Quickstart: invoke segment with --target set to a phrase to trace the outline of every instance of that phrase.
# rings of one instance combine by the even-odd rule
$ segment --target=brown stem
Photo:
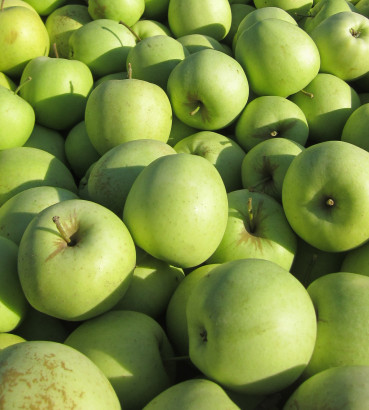
[[[142,41],[141,40],[141,39],[135,31],[129,26],[124,22],[121,20],[120,19],[119,24],[120,24],[126,27],[135,37],[138,42]]]
[[[53,48],[54,54],[56,58],[59,58],[59,55],[55,41],[52,46]]]
[[[69,236],[66,232],[60,221],[60,217],[58,216],[53,216],[53,218],[52,219],[56,226],[60,234],[64,240],[68,245],[71,244],[71,240]]]
[[[303,89],[299,91],[303,92],[302,93],[310,97],[310,98],[314,98],[314,94],[307,91]]]
[[[128,63],[127,77],[128,79],[132,79],[132,67],[131,63]]]
[[[1,2],[0,11],[3,11],[4,7],[5,0],[2,0]]]
[[[14,93],[17,94],[18,94],[21,88],[27,83],[32,80],[32,77],[29,76],[25,81],[22,82],[24,83],[19,84],[17,88],[15,89]]]

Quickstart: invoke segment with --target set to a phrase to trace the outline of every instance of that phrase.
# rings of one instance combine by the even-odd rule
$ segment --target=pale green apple
[[[306,379],[326,369],[339,366],[356,365],[369,365],[369,356],[366,344],[368,333],[366,324],[369,316],[369,306],[367,296],[369,288],[369,277],[364,275],[342,271],[325,275],[317,279],[308,286],[307,290],[314,304],[317,317],[317,336],[314,351],[310,361],[304,372],[302,378]]]
[[[347,142],[339,141],[326,141],[308,147],[292,161],[286,173],[282,189],[282,201],[285,214],[292,228],[300,237],[311,245],[321,250],[331,252],[343,252],[359,246],[369,239],[369,181],[367,177],[369,170],[369,153],[363,149]]]
[[[0,350],[1,350],[11,345],[18,343],[25,342],[26,340],[20,336],[17,335],[12,333],[4,332],[5,333],[0,333]]]
[[[278,96],[262,96],[255,98],[247,104],[235,123],[235,136],[238,143],[247,151],[263,141],[274,138],[284,138],[292,140],[304,146],[309,138],[309,128],[305,114],[299,106],[286,98]]]
[[[34,58],[41,56],[47,56],[49,52],[49,37],[44,23],[39,15],[28,8],[21,6],[5,7],[0,12],[0,71],[16,79],[20,78],[23,70],[27,63]]]
[[[90,165],[85,174],[80,180],[78,184],[78,196],[82,199],[90,200],[90,198],[88,192],[88,180],[92,170],[96,162],[95,162]]]
[[[342,130],[341,139],[343,141],[351,143],[364,149],[369,152],[369,102],[363,104],[356,109],[349,117],[346,122]]]
[[[241,166],[242,187],[252,191],[263,192],[269,195],[281,203],[283,181],[288,168],[294,158],[304,150],[304,147],[296,142],[286,138],[275,137],[261,142],[248,151],[243,160]]]
[[[170,0],[145,0],[145,7],[143,15],[143,19],[151,19],[155,20],[164,21],[167,19],[168,11],[169,4]]]
[[[369,242],[368,242],[347,252],[346,253],[343,259],[342,264],[339,269],[344,272],[350,272],[359,274],[369,276],[369,255],[368,251],[369,247]]]
[[[17,87],[16,83],[8,76],[5,74],[1,72],[0,73],[0,85],[12,91],[16,91]]]
[[[32,106],[24,99],[17,94],[17,91],[13,91],[0,85],[0,104],[2,108],[0,112],[0,121],[1,125],[0,132],[0,150],[11,148],[23,146],[29,138],[35,125],[35,112]]]
[[[232,47],[233,42],[239,26],[242,21],[247,15],[256,10],[256,9],[253,5],[245,4],[241,4],[235,3],[237,4],[231,4],[232,21],[230,29],[227,35],[222,41]]]
[[[85,355],[65,344],[49,341],[27,341],[9,346],[0,352],[0,381],[2,388],[2,399],[6,402],[6,406],[10,408],[20,408],[26,406],[30,408],[45,408],[51,405],[57,408],[71,408],[75,407],[93,410],[120,410],[121,408],[118,398],[110,383],[100,369],[89,359]]]
[[[276,200],[267,194],[260,192],[255,192],[244,189],[239,190],[228,193],[228,220],[226,229],[223,238],[215,251],[207,261],[207,263],[223,263],[234,260],[241,259],[259,258],[272,261],[288,271],[291,267],[297,247],[297,240],[296,235],[288,223],[281,204]]]
[[[174,383],[175,371],[175,362],[170,363],[167,359],[173,358],[173,350],[162,327],[152,318],[140,312],[116,310],[118,311],[111,311],[83,323],[70,333],[65,343],[87,356],[104,374],[112,385],[121,403],[122,408],[133,409],[142,409],[145,404]]]
[[[2,2],[2,7],[5,8],[9,7],[20,6],[25,7],[33,11],[38,14],[37,12],[32,5],[27,2],[23,0],[5,0],[3,1]]]
[[[67,0],[24,0],[33,7],[40,16],[44,16],[46,17],[58,8],[64,6],[67,2]]]
[[[145,406],[143,410],[159,410],[166,409],[187,410],[241,410],[230,398],[222,387],[218,384],[210,380],[203,378],[195,378],[180,382],[167,389],[154,398]]]
[[[96,162],[89,176],[87,189],[90,199],[106,207],[121,217],[127,196],[136,178],[145,167],[154,160],[163,156],[176,154],[176,150],[164,142],[156,140],[144,139],[139,139],[120,144],[114,147],[102,155]]]
[[[155,20],[145,19],[141,19],[131,27],[131,28],[136,35],[141,39],[142,39],[156,35],[164,35],[173,36],[169,29],[167,25]]]
[[[102,19],[106,19],[113,20],[118,22],[122,21],[129,27],[133,25],[140,19],[143,14],[145,7],[145,0],[88,0],[88,10],[91,16],[95,20]]]
[[[129,52],[126,61],[126,69],[128,73],[130,64],[132,72],[132,78],[144,80],[158,85],[166,90],[169,75],[175,66],[189,55],[187,49],[177,40],[167,35],[156,35],[140,40]]]
[[[1,181],[0,190],[0,206],[17,193],[29,188],[39,186],[45,186],[45,185],[64,188],[75,193],[77,192],[77,187],[73,176],[68,167],[53,155],[45,151],[36,148],[28,147],[17,147],[0,151],[0,177]]]
[[[276,18],[268,18],[254,24],[238,36],[235,47],[235,57],[245,70],[251,89],[258,95],[274,95],[286,97],[300,90],[310,83],[319,72],[320,64],[320,56],[317,46],[309,35],[295,24]]]
[[[101,83],[105,81],[115,79],[120,80],[127,79],[128,77],[128,73],[125,71],[122,71],[114,73],[108,74],[107,74],[97,79],[94,83],[94,88],[95,88]]]
[[[343,128],[348,118],[361,104],[358,94],[347,82],[334,75],[326,73],[319,73],[304,89],[290,96],[289,100],[295,103],[303,112],[306,118],[309,129],[309,142],[314,143],[340,139]]]
[[[171,31],[175,37],[180,37],[189,34],[206,34],[218,40],[224,39],[230,30],[232,18],[231,8],[228,0],[201,0],[201,2],[194,0],[183,1],[181,0],[170,0],[168,10],[168,24]]]
[[[121,219],[105,207],[90,201],[79,199],[70,199],[53,204],[39,212],[28,225],[21,239],[18,256],[18,271],[23,291],[31,306],[43,313],[63,320],[78,321],[94,317],[112,308],[123,296],[131,281],[136,259],[135,247],[130,233]]]
[[[197,129],[186,124],[180,120],[173,113],[172,118],[172,125],[169,137],[167,142],[170,146],[174,147],[176,143],[180,141],[180,140],[197,132],[199,131]]]
[[[355,5],[356,10],[361,14],[366,17],[369,18],[369,1],[367,0],[359,0]]]
[[[187,315],[189,338],[189,352],[191,361],[205,375],[229,390],[249,394],[268,394],[280,391],[295,382],[300,376],[308,364],[315,346],[317,325],[314,307],[307,290],[303,286],[293,275],[273,262],[262,259],[242,259],[225,263],[215,268],[206,276],[200,279],[187,301]]]
[[[54,58],[43,56],[32,59],[23,70],[20,82],[21,86],[20,91],[20,96],[30,103],[35,112],[37,123],[46,127],[56,130],[67,130],[83,119],[87,99],[93,86],[93,77],[91,72],[87,65],[80,61],[74,61],[62,58]],[[31,77],[31,81],[26,80]]]
[[[126,59],[130,49],[136,45],[136,39],[132,32],[126,27],[116,21],[105,18],[92,21],[85,24],[73,32],[69,38],[69,59],[74,60],[78,60],[84,63],[89,67],[95,78],[98,78],[108,74],[122,71],[125,69]]]
[[[49,35],[50,43],[50,56],[56,57],[55,53],[54,44],[55,44],[58,56],[64,58],[69,58],[69,39],[73,32],[85,24],[91,21],[92,19],[88,12],[88,9],[86,5],[76,4],[67,4],[58,8],[48,15],[45,21],[45,25]]]
[[[310,34],[317,46],[319,51],[321,62],[320,71],[333,74],[346,81],[351,81],[360,78],[369,72],[369,19],[361,14],[350,11],[343,11],[328,17],[312,31]],[[336,50],[340,50],[339,54]]]
[[[242,162],[245,156],[245,152],[238,143],[227,137],[219,133],[211,131],[200,131],[180,140],[174,147],[177,153],[185,153],[202,156],[215,166],[221,176],[227,191],[230,192],[242,188],[241,173],[241,168]]]
[[[85,112],[85,121],[87,133],[92,144],[98,153],[102,155],[113,147],[125,142],[141,139],[149,139],[167,142],[170,133],[172,121],[172,109],[169,98],[163,89],[157,85],[143,80],[131,79],[111,80],[105,81],[96,87],[91,93],[88,99]]]
[[[313,4],[313,0],[254,0],[254,3],[257,9],[265,7],[278,7],[288,12],[294,19],[299,20],[303,16],[309,11]]]
[[[189,34],[176,38],[188,51],[191,54],[204,49],[212,49],[224,52],[226,52],[225,45],[219,41],[207,35],[203,34]]]
[[[175,114],[182,122],[192,127],[203,130],[218,130],[227,126],[234,122],[245,106],[249,95],[249,87],[247,78],[240,64],[232,57],[223,52],[211,49],[205,49],[188,56],[175,67],[170,74],[168,79],[167,92]]]
[[[123,219],[131,233],[136,244],[154,257],[165,261],[177,267],[188,268],[196,266],[206,261],[219,245],[226,227],[228,215],[228,206],[226,189],[219,173],[209,161],[202,157],[184,153],[173,155],[169,155],[158,158],[145,167],[135,180],[127,197],[123,213]]]
[[[36,186],[24,190],[16,194],[10,198],[0,206],[0,235],[10,239],[18,245],[26,228],[31,221],[40,211],[53,204],[65,200],[78,198],[78,196],[73,192],[64,188],[49,186]]]

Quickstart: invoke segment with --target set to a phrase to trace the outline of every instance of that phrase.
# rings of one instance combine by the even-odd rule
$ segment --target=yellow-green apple
[[[342,130],[341,139],[343,141],[351,143],[368,151],[369,151],[369,102],[361,105],[349,116]]]
[[[164,35],[173,36],[169,29],[167,25],[158,21],[149,19],[141,19],[131,27],[132,31],[141,39],[156,35]]]
[[[366,243],[349,251],[345,254],[341,265],[339,270],[346,272],[350,272],[359,274],[369,276],[369,259],[368,254],[369,246],[369,242]]]
[[[3,0],[2,3],[3,8],[18,6],[26,7],[27,8],[33,11],[38,14],[37,12],[32,5],[27,2],[23,0]]]
[[[101,83],[108,80],[115,79],[121,80],[129,78],[128,77],[128,73],[125,71],[121,71],[116,73],[107,74],[95,80],[94,84],[94,88],[95,88]]]
[[[120,410],[121,408],[118,398],[110,383],[100,369],[88,358],[83,354],[67,345],[56,342],[39,340],[41,341],[28,341],[11,345],[0,351],[0,381],[2,388],[2,398],[9,408],[20,408],[25,406],[37,408],[44,408],[51,405],[57,408],[69,408],[76,407],[97,410]]]
[[[88,179],[95,164],[95,162],[90,165],[85,174],[79,181],[78,186],[78,196],[82,199],[90,200],[90,198],[88,192]]]
[[[145,7],[143,15],[141,20],[148,19],[150,19],[162,21],[166,21],[168,13],[169,1],[170,0],[145,0]]]
[[[303,16],[309,11],[313,4],[313,0],[254,0],[254,3],[257,9],[265,7],[278,7],[286,11],[294,18],[298,20]]]
[[[367,0],[359,0],[355,5],[357,12],[368,18],[369,18],[369,1]]]
[[[247,394],[268,394],[280,391],[295,382],[300,376],[308,364],[315,346],[317,325],[313,303],[306,289],[293,275],[275,263],[262,259],[243,259],[224,263],[210,271],[208,275],[200,279],[187,301],[187,317],[189,337],[189,353],[191,361],[206,376],[230,390]]]
[[[229,31],[227,35],[224,39],[223,42],[227,44],[232,47],[233,42],[239,26],[242,20],[249,14],[257,9],[253,5],[247,4],[240,4],[236,3],[231,5],[231,9],[232,17],[231,26]]]
[[[110,382],[120,400],[122,408],[133,409],[142,409],[151,399],[174,383],[176,362],[169,362],[168,359],[173,359],[173,350],[163,329],[154,319],[140,312],[116,310],[118,311],[110,311],[82,323],[74,330],[70,334],[66,340],[65,344],[79,351],[88,357],[104,374]]]
[[[174,147],[176,143],[180,141],[180,140],[197,132],[198,132],[198,130],[184,123],[180,120],[173,113],[172,118],[172,125],[169,137],[167,142],[170,146]]]
[[[1,72],[0,73],[0,85],[10,90],[15,92],[17,88],[17,86],[15,82],[8,76],[5,74]]]
[[[331,252],[343,252],[359,246],[369,239],[369,182],[367,177],[369,170],[369,153],[363,149],[347,142],[339,141],[326,141],[308,147],[293,160],[288,169],[285,176],[282,189],[282,201],[285,214],[292,228],[300,237],[311,245],[321,250]]]
[[[25,342],[26,340],[20,336],[17,335],[12,333],[6,332],[2,333],[0,333],[0,350],[1,350],[11,345],[18,343]]]
[[[63,320],[78,321],[94,317],[112,308],[123,296],[131,281],[136,259],[135,247],[131,235],[122,220],[108,209],[96,203],[80,199],[70,199],[53,204],[39,212],[28,225],[21,239],[18,254],[18,272],[22,288],[30,305],[41,312]]]
[[[204,49],[214,49],[219,51],[226,52],[224,45],[219,41],[207,35],[201,34],[189,34],[176,38],[188,51],[191,54]]]
[[[26,0],[26,2],[32,6],[40,16],[46,17],[58,8],[64,6],[67,2],[67,0]]]
[[[168,77],[167,93],[172,104],[173,111],[178,118],[186,124],[201,130],[218,130],[231,124],[245,107],[249,94],[249,87],[247,78],[240,64],[232,57],[223,52],[212,49],[205,49],[188,56],[173,69]]]
[[[145,7],[145,0],[88,0],[88,10],[91,16],[94,20],[103,19],[113,20],[118,22],[122,21],[129,27],[136,23],[140,19],[143,14]]]
[[[196,266],[206,261],[216,249],[222,238],[226,227],[228,216],[228,203],[226,189],[219,173],[209,161],[202,157],[184,153],[173,155],[167,155],[156,159],[146,166],[134,181],[127,197],[123,212],[123,219],[131,233],[136,245],[155,257],[178,267],[187,268]]]

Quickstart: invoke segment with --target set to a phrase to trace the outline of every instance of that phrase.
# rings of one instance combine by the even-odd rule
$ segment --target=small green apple
[[[204,49],[212,49],[224,52],[226,52],[224,45],[219,41],[207,35],[203,34],[189,34],[176,38],[188,51],[191,54]]]
[[[143,19],[150,19],[162,21],[165,21],[167,17],[168,13],[168,9],[170,0],[145,0],[145,7],[143,15]]]
[[[46,17],[58,8],[64,6],[67,2],[67,0],[26,0],[26,2],[32,6],[40,16],[44,16]]]
[[[369,276],[369,260],[368,256],[369,242],[367,242],[362,245],[351,250],[346,253],[343,259],[342,264],[340,267],[340,270],[346,272],[350,272],[359,274]]]
[[[303,16],[307,14],[313,4],[313,0],[254,0],[254,3],[257,9],[265,7],[278,7],[288,12],[294,19],[299,20]]]
[[[369,1],[367,0],[359,0],[355,5],[357,12],[366,17],[369,18]]]
[[[147,19],[141,19],[131,27],[131,28],[136,35],[141,39],[142,39],[156,35],[165,35],[172,36],[172,34],[167,26],[159,21]]]
[[[12,91],[16,91],[17,87],[17,86],[13,80],[8,76],[5,74],[1,72],[0,73],[0,85]]]
[[[113,20],[118,22],[122,21],[129,27],[133,25],[140,19],[143,14],[145,7],[145,0],[88,0],[88,10],[93,20],[104,19]]]
[[[186,124],[180,120],[173,113],[172,118],[172,125],[169,137],[167,143],[169,145],[173,147],[174,147],[176,143],[180,141],[180,140],[197,132],[199,131],[197,129]]]
[[[351,114],[347,120],[343,128],[341,136],[341,140],[347,142],[351,143],[368,151],[369,151],[369,102],[363,104],[357,108]]]
[[[242,21],[247,15],[256,10],[256,9],[253,5],[245,4],[235,4],[231,4],[232,21],[230,29],[227,35],[222,41],[232,47],[233,42],[239,26]]]
[[[11,345],[18,343],[25,342],[26,340],[20,336],[17,335],[12,333],[4,332],[5,333],[0,333],[0,350],[1,350]]]

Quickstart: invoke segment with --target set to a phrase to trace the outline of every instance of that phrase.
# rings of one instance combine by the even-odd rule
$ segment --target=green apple
[[[65,155],[71,169],[78,179],[80,179],[85,175],[88,168],[100,158],[100,156],[93,146],[88,136],[86,129],[85,121],[83,120],[72,127],[66,135],[64,147],[65,149]]]
[[[247,4],[239,4],[231,4],[231,9],[232,17],[231,26],[229,31],[227,35],[222,41],[232,47],[233,42],[239,26],[241,22],[247,15],[256,10],[254,6]]]
[[[180,141],[180,140],[197,132],[199,131],[197,129],[186,124],[180,120],[173,113],[172,118],[172,125],[169,137],[167,143],[169,145],[173,147],[174,147],[176,143]]]
[[[286,138],[277,137],[262,141],[247,152],[241,164],[241,171],[242,187],[252,191],[263,192],[269,195],[281,203],[283,181],[288,168],[294,158],[304,150],[304,147],[296,142]]]
[[[126,69],[129,70],[129,64],[131,65],[132,73],[132,77],[150,82],[158,85],[166,90],[169,75],[175,66],[189,55],[187,49],[177,40],[167,35],[156,35],[140,40],[129,52],[126,61]]]
[[[0,206],[0,236],[11,239],[15,244],[19,245],[21,239],[26,228],[31,221],[33,217],[37,215],[40,211],[53,204],[68,199],[77,199],[78,197],[75,193],[64,188],[49,186],[36,186],[21,191],[10,198]]]
[[[275,95],[285,97],[297,92],[310,83],[319,72],[320,64],[320,58],[317,46],[309,35],[295,24],[276,18],[267,18],[254,24],[238,36],[235,47],[235,59],[240,62],[246,73],[250,87],[257,95]]]
[[[63,135],[58,131],[42,126],[36,123],[29,137],[23,146],[27,147],[31,147],[40,149],[50,153],[56,157],[67,166],[69,166],[65,153],[65,139]]]
[[[69,58],[69,39],[74,31],[91,21],[92,21],[91,16],[89,15],[87,6],[79,4],[67,4],[58,8],[48,15],[45,21],[45,25],[49,35],[50,41],[50,56],[55,57],[55,50],[53,45],[55,44],[57,52],[59,57],[65,58]]]
[[[201,0],[201,2],[194,0],[183,1],[181,0],[170,0],[168,10],[168,23],[171,31],[175,37],[180,37],[189,34],[203,34],[208,35],[218,40],[224,39],[230,30],[232,18],[231,8],[228,0]]]
[[[359,274],[369,276],[369,260],[368,256],[369,242],[368,242],[347,252],[346,253],[342,261],[342,266],[341,264],[340,270],[346,272],[350,272]]]
[[[140,248],[136,248],[137,259],[131,283],[123,298],[111,309],[116,310],[129,310],[143,313],[155,319],[160,319],[165,312],[170,299],[172,295],[185,277],[183,270],[151,256]]]
[[[249,94],[249,87],[247,78],[240,64],[233,58],[223,52],[211,49],[205,49],[188,56],[175,67],[170,74],[168,79],[167,92],[175,114],[181,121],[192,127],[203,130],[218,130],[231,124],[245,107]]]
[[[70,128],[83,119],[87,98],[93,86],[93,78],[90,70],[87,65],[79,61],[74,61],[62,58],[54,58],[43,56],[32,59],[23,70],[20,82],[21,86],[20,91],[20,96],[30,103],[35,112],[37,123],[46,127],[56,130],[65,130]],[[26,80],[31,77],[31,81]]]
[[[105,207],[90,201],[79,199],[70,199],[53,204],[39,212],[28,225],[21,239],[18,256],[18,271],[22,288],[29,303],[33,307],[41,312],[63,320],[78,321],[94,317],[112,308],[123,296],[131,281],[136,259],[135,247],[131,236],[122,220]]]
[[[155,159],[163,156],[176,154],[176,150],[162,141],[146,139],[140,139],[120,144],[114,147],[102,155],[96,162],[88,178],[88,193],[91,200],[104,206],[121,216],[127,196],[131,188],[133,183],[142,170]]]
[[[304,89],[290,96],[289,100],[295,103],[302,110],[305,115],[309,129],[309,142],[314,143],[340,139],[343,128],[348,118],[361,104],[358,94],[347,82],[334,75],[326,73],[319,73]]]
[[[21,323],[25,316],[27,311],[28,305],[19,281],[17,267],[18,247],[14,242],[9,239],[4,237],[0,237],[0,256],[1,260],[0,279],[0,332],[12,332]]]
[[[82,199],[90,200],[90,198],[88,192],[88,180],[92,170],[96,162],[93,162],[88,168],[85,174],[80,180],[78,184],[78,196]]]
[[[11,6],[0,10],[0,71],[13,78],[20,78],[23,70],[26,65],[30,60],[39,56],[47,56],[49,52],[49,37],[44,23],[39,15],[28,8],[21,6]]]
[[[20,408],[26,406],[30,408],[45,408],[51,405],[55,408],[71,408],[75,407],[93,410],[121,410],[120,404],[116,394],[110,383],[100,369],[89,359],[78,351],[64,344],[50,341],[28,341],[9,346],[0,352],[0,381],[2,388],[2,398],[8,408]]]
[[[367,93],[363,92],[358,94],[362,105],[369,103],[369,92]]]
[[[209,161],[202,157],[184,153],[173,155],[168,155],[158,158],[145,167],[135,180],[127,197],[123,213],[123,219],[131,233],[136,245],[155,257],[178,267],[187,268],[196,266],[206,261],[219,245],[226,227],[228,215],[228,207],[226,189],[219,173]]]
[[[263,141],[274,138],[285,138],[296,142],[303,146],[306,144],[309,134],[309,128],[305,114],[299,106],[286,98],[278,96],[261,96],[255,98],[247,104],[235,123],[235,136],[238,143],[247,151]]]
[[[187,315],[189,338],[189,353],[191,361],[205,375],[229,390],[249,394],[268,394],[280,391],[295,382],[300,376],[308,364],[314,349],[317,325],[314,307],[307,291],[299,281],[286,270],[274,263],[263,259],[243,259],[224,263],[215,268],[206,276],[200,279],[187,301]]]
[[[136,35],[141,39],[142,39],[156,35],[165,35],[172,36],[172,34],[167,26],[159,21],[147,19],[141,19],[131,27],[131,28]]]
[[[219,41],[207,35],[203,34],[189,34],[176,38],[188,51],[191,54],[204,49],[212,49],[224,52],[226,52],[225,46]]]
[[[307,14],[313,4],[313,0],[254,0],[254,3],[257,9],[265,7],[278,7],[286,11],[294,18],[298,20],[303,16]]]
[[[326,369],[339,366],[356,365],[369,365],[369,354],[366,348],[367,332],[366,324],[369,316],[369,305],[367,299],[367,295],[369,288],[369,277],[364,275],[342,271],[325,275],[317,279],[308,286],[307,290],[314,304],[317,316],[317,335],[315,347],[310,361],[304,372],[302,378],[306,379]]]
[[[283,406],[283,410],[293,410],[297,409],[305,410],[322,409],[326,408],[347,410],[352,409],[363,409],[369,407],[369,366],[341,366],[333,368],[326,369],[311,377],[298,386],[289,397],[287,401]]]
[[[38,14],[37,12],[32,5],[27,2],[23,0],[3,0],[2,3],[2,7],[5,8],[17,6],[20,6],[25,7],[33,11]]]
[[[369,239],[369,182],[367,178],[369,170],[369,153],[363,149],[347,142],[339,141],[328,141],[316,144],[307,148],[293,160],[288,169],[285,176],[282,189],[282,203],[287,218],[292,228],[300,237],[311,245],[321,250],[331,252],[341,252],[349,250],[362,244]]]
[[[24,0],[33,7],[40,16],[44,16],[46,17],[58,8],[64,6],[67,2],[67,0]]]
[[[0,73],[0,85],[10,90],[15,92],[17,88],[17,86],[13,80],[8,76],[5,74],[1,72]]]
[[[96,79],[108,74],[124,71],[127,56],[130,50],[136,43],[136,39],[132,32],[126,27],[118,22],[106,18],[92,21],[85,24],[73,32],[69,38],[69,59],[81,61],[87,65]]]
[[[87,133],[92,144],[98,153],[102,155],[113,147],[125,142],[141,139],[149,139],[167,142],[170,133],[172,121],[172,109],[169,98],[164,90],[157,85],[147,81],[129,78],[124,80],[111,80],[105,81],[96,87],[91,93],[88,99],[85,112],[85,121]]]
[[[261,192],[252,192],[246,189],[242,189],[228,193],[228,203],[229,205],[227,226],[223,238],[215,251],[207,261],[207,263],[222,263],[238,259],[244,259],[257,258],[269,260],[287,270],[290,270],[296,251],[297,243],[297,239],[295,234],[287,222],[282,205],[269,195]]]
[[[345,124],[343,128],[341,136],[341,140],[347,142],[351,143],[364,149],[369,152],[369,103],[365,103],[360,106],[350,115]]]
[[[177,153],[185,153],[202,156],[215,166],[221,176],[227,191],[230,192],[242,188],[241,173],[241,165],[245,155],[245,151],[233,140],[219,133],[211,131],[200,131],[180,140],[174,147]]]
[[[95,88],[101,83],[105,81],[115,79],[120,80],[127,79],[128,77],[128,73],[125,71],[115,73],[107,74],[97,79],[94,83],[94,88]]]
[[[1,350],[11,345],[18,343],[19,343],[27,341],[23,338],[19,336],[12,333],[4,332],[5,333],[0,333],[0,350]]]
[[[174,357],[172,348],[163,329],[154,319],[142,313],[131,311],[118,311],[111,311],[83,323],[70,333],[65,343],[87,356],[105,375],[112,385],[121,403],[122,408],[133,409],[142,409],[145,404],[174,383],[175,371],[175,362],[170,363],[166,360]]]
[[[18,95],[17,90],[13,91],[0,85],[0,104],[2,108],[0,112],[0,121],[1,125],[0,134],[0,150],[11,148],[23,146],[29,138],[35,125],[35,112],[32,106],[24,99]]]
[[[339,13],[332,15],[327,18],[313,30],[310,34],[317,46],[321,57],[321,64],[320,71],[333,74],[346,81],[351,81],[360,78],[368,72],[369,62],[369,19],[361,14],[350,11],[344,11]],[[341,49],[340,53],[335,52]]]
[[[357,12],[366,17],[369,18],[369,1],[367,0],[359,0],[355,5]]]
[[[210,380],[203,378],[199,378],[195,379],[191,379],[180,382],[162,392],[154,398],[145,406],[143,410],[159,410],[166,409],[187,410],[194,410],[199,409],[204,410],[208,409],[215,410],[238,410],[240,409],[229,397],[224,389],[218,384]]]
[[[167,17],[168,13],[168,9],[170,0],[145,0],[145,7],[143,15],[143,19],[150,19],[162,21],[165,21]]]
[[[145,0],[88,0],[88,10],[93,20],[104,19],[114,20],[118,22],[122,21],[129,27],[133,25],[140,19],[143,14],[145,7]]]
[[[29,188],[48,185],[67,189],[75,193],[77,192],[77,187],[73,176],[68,167],[53,155],[45,151],[36,148],[28,147],[16,147],[0,151],[0,176],[1,180],[0,191],[0,206],[17,193]]]
[[[194,269],[184,277],[184,278],[178,285],[171,297],[166,308],[165,319],[166,332],[173,347],[177,354],[181,356],[188,356],[189,352],[189,343],[186,310],[187,302],[190,295],[200,279],[205,276],[214,268],[220,264],[206,264]]]

